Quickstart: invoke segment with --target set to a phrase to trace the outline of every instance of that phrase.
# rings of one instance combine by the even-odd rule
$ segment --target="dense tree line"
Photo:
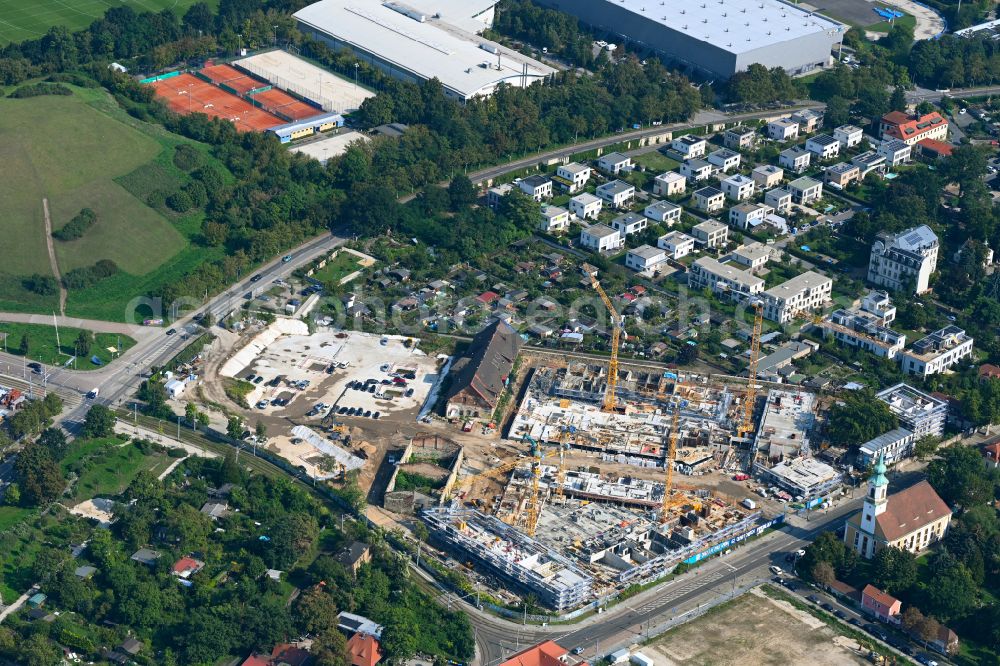
[[[936,40],[922,40],[914,45],[909,55],[908,66],[913,80],[919,84],[934,88],[966,87],[980,85],[989,85],[1000,79],[1000,45],[987,34],[981,36],[961,37],[947,34]]]

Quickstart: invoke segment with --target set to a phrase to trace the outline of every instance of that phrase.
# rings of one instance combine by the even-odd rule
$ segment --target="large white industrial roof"
[[[423,79],[437,78],[447,88],[466,98],[479,94],[489,94],[501,80],[515,86],[521,85],[522,66],[528,64],[528,84],[556,71],[551,67],[478,36],[461,26],[469,24],[466,19],[449,22],[446,14],[455,14],[458,3],[454,0],[443,0],[440,19],[430,12],[435,4],[432,0],[418,0],[419,7],[396,2],[382,2],[378,0],[321,0],[298,11],[294,15],[298,20],[360,51],[369,53],[399,69]],[[469,19],[488,2],[474,0],[469,3],[467,14]]]
[[[742,53],[777,43],[825,31],[842,31],[844,26],[826,17],[778,0],[658,0],[613,0],[614,4],[650,20],[732,53]]]

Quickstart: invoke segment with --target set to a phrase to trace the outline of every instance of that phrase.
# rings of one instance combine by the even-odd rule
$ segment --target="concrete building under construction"
[[[545,605],[556,610],[568,610],[589,601],[592,595],[593,579],[570,560],[498,519],[473,509],[459,509],[448,507],[425,510],[422,516],[436,539],[449,548],[461,551],[514,587],[533,594]]]

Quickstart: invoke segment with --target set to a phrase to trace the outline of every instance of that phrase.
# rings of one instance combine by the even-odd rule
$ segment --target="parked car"
[[[381,414],[377,411],[372,414],[372,418],[376,420],[380,418]]]
[[[815,604],[816,604],[820,603],[820,599],[815,595],[809,595],[805,598],[809,601]]]
[[[405,392],[405,397],[412,397],[414,390],[413,388],[408,388]]]
[[[371,410],[365,410],[363,416],[367,418],[368,416],[369,418],[371,414]]]
[[[260,401],[256,405],[258,409],[264,409],[269,405],[269,401],[265,399]]]
[[[769,570],[770,572],[775,575],[780,576],[784,573],[782,569],[779,567],[774,565],[770,565]]]
[[[292,260],[292,256],[290,255],[286,255],[282,258],[282,262],[285,263],[287,263],[291,261]]]
[[[338,415],[343,415],[344,413],[345,415],[348,410],[348,408],[344,406],[343,406],[338,409]]]

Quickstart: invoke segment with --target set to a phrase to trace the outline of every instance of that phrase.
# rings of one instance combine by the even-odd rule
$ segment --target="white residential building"
[[[790,279],[764,292],[764,318],[783,324],[790,322],[800,311],[809,311],[821,307],[830,301],[833,282],[831,278],[812,271],[807,272]]]
[[[596,252],[614,252],[620,250],[624,245],[624,239],[620,232],[602,224],[595,224],[581,231],[580,242],[581,246]]]
[[[777,120],[767,123],[767,134],[770,139],[778,141],[787,141],[796,139],[799,134],[799,124],[787,118]]]
[[[617,176],[632,169],[632,161],[630,157],[620,153],[613,152],[602,156],[598,160],[598,168],[607,174]]]
[[[695,239],[688,235],[678,231],[673,231],[658,238],[657,246],[666,252],[669,257],[675,260],[678,260],[694,251],[695,245]]]
[[[874,172],[880,174],[886,174],[887,166],[886,158],[882,155],[875,151],[869,150],[852,158],[851,163],[859,167],[860,171],[860,177],[862,180],[870,173]]]
[[[757,134],[755,130],[740,125],[726,130],[724,134],[724,145],[728,148],[735,150],[748,150],[753,149],[756,143]]]
[[[545,176],[539,175],[534,175],[521,179],[518,184],[522,192],[536,201],[540,202],[544,199],[552,197],[553,191],[553,184],[552,180]]]
[[[732,207],[729,212],[729,224],[740,229],[746,229],[754,227],[761,223],[770,215],[774,212],[774,208],[766,204],[752,203],[744,203]]]
[[[787,189],[783,188],[775,188],[765,193],[765,204],[773,207],[778,213],[788,213],[791,209],[793,201],[791,192]]]
[[[863,137],[863,130],[853,125],[843,125],[833,130],[833,136],[841,143],[841,147],[845,150],[861,144]]]
[[[806,170],[811,164],[812,153],[800,147],[796,146],[782,151],[779,155],[779,165],[784,168],[796,173],[800,173]]]
[[[862,312],[869,316],[880,325],[887,326],[896,320],[897,308],[892,304],[890,296],[887,291],[871,290],[862,301],[861,308]]]
[[[792,113],[790,119],[798,124],[800,134],[808,134],[813,132],[821,126],[824,115],[822,112],[811,109],[804,109]]]
[[[752,271],[762,268],[767,264],[770,256],[770,248],[765,244],[758,242],[752,242],[741,246],[732,251],[731,257],[734,262]]]
[[[936,268],[939,248],[938,238],[928,226],[923,225],[895,234],[880,233],[872,245],[867,278],[870,283],[896,291],[901,290],[912,282],[917,294],[926,292],[929,288],[929,278]]]
[[[884,157],[889,168],[894,168],[910,161],[912,154],[912,146],[899,139],[892,139],[881,142],[877,150],[878,154]]]
[[[722,191],[714,187],[708,186],[696,190],[693,194],[696,208],[707,213],[711,213],[720,210],[724,207],[725,196]]]
[[[697,158],[705,155],[707,148],[707,143],[705,139],[691,134],[687,134],[673,139],[671,147],[686,158]]]
[[[596,192],[597,196],[614,208],[624,208],[631,204],[635,196],[635,187],[629,183],[619,180],[615,180],[601,185],[596,188]]]
[[[801,205],[807,205],[822,198],[823,192],[823,183],[808,177],[803,177],[790,182],[787,186],[788,191],[792,194],[793,201]]]
[[[497,208],[507,194],[513,190],[514,186],[508,182],[495,187],[490,188],[487,193],[487,205],[492,208]]]
[[[626,238],[631,235],[642,231],[648,227],[648,219],[642,215],[634,212],[630,212],[612,219],[611,227],[619,232],[622,236]]]
[[[552,234],[566,232],[569,228],[569,212],[561,207],[546,205],[542,205],[540,212],[539,230],[543,232]]]
[[[778,166],[770,165],[763,165],[757,167],[752,170],[751,176],[758,189],[763,191],[774,188],[781,184],[784,177],[784,170]]]
[[[905,373],[922,377],[942,372],[955,365],[965,358],[971,356],[973,349],[973,338],[967,335],[963,329],[953,325],[949,325],[942,329],[934,332],[917,341],[900,355],[901,368]]]
[[[724,224],[716,220],[708,220],[697,225],[692,228],[691,234],[699,244],[706,247],[715,248],[723,246],[728,242],[728,227]]]
[[[903,383],[899,383],[878,393],[876,397],[886,403],[899,420],[900,426],[913,432],[918,439],[928,435],[941,436],[944,432],[944,428],[948,412],[948,403]]]
[[[626,267],[645,275],[652,276],[656,271],[667,259],[666,253],[663,249],[655,248],[649,245],[645,244],[627,251],[625,262]]]
[[[747,176],[740,174],[736,174],[721,181],[721,188],[725,195],[731,200],[739,202],[752,197],[755,192],[755,184],[753,179]]]
[[[714,294],[727,295],[734,300],[742,300],[763,292],[765,284],[764,280],[731,264],[724,264],[711,257],[700,257],[693,262],[688,273],[689,288],[700,289],[709,288]]]
[[[680,220],[683,211],[682,207],[667,201],[659,201],[649,205],[644,209],[643,214],[656,222],[670,226],[674,224]]]
[[[905,346],[906,336],[887,327],[885,311],[877,296],[872,298],[870,293],[860,309],[837,309],[826,318],[820,326],[826,335],[832,337],[841,344],[859,348],[884,358],[893,359]],[[889,305],[891,309],[894,317],[895,308]],[[872,312],[865,308],[871,308],[876,311]]]
[[[741,154],[727,148],[722,148],[709,153],[706,160],[720,171],[726,173],[739,168],[741,161]]]
[[[603,203],[602,199],[590,193],[582,193],[571,198],[569,202],[569,210],[580,220],[596,220],[601,212]]]
[[[672,196],[681,194],[685,192],[687,178],[679,173],[673,171],[669,171],[655,177],[653,184],[653,194],[657,196]]]
[[[835,158],[839,155],[840,147],[840,141],[828,134],[817,134],[806,141],[805,148],[816,156],[818,160],[823,161]]]
[[[710,178],[714,172],[714,166],[705,160],[697,159],[686,159],[680,166],[680,173],[687,178],[697,182]]]
[[[591,176],[592,171],[591,167],[584,164],[574,162],[568,164],[559,166],[557,170],[555,180],[561,187],[571,194],[578,192],[585,187]]]

